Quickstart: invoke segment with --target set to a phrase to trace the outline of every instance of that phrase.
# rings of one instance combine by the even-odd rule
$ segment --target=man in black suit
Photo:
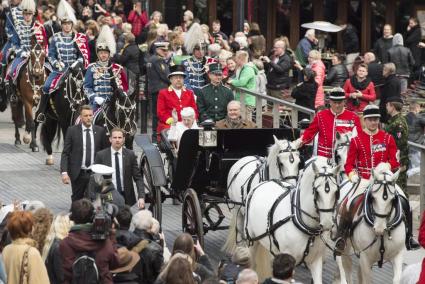
[[[68,128],[64,142],[64,146],[61,157],[61,165],[62,181],[65,185],[71,183],[72,191],[71,200],[75,201],[83,198],[91,173],[90,167],[93,163],[96,152],[105,148],[108,146],[108,142],[104,128],[96,125],[92,125],[93,117],[93,111],[89,105],[85,105],[81,107],[80,113],[81,125],[76,125]]]
[[[142,176],[137,161],[137,157],[133,151],[125,148],[123,148],[125,141],[123,129],[117,128],[113,128],[109,139],[112,146],[96,153],[95,164],[102,164],[114,168],[115,172],[112,177],[112,180],[118,192],[124,196],[125,202],[127,205],[131,206],[136,203],[136,198],[133,185],[133,180],[135,181],[138,194],[138,198],[137,202],[139,209],[143,209],[145,204],[144,199],[145,195]]]

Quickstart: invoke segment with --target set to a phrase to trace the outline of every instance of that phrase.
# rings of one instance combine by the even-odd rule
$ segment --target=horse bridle
[[[124,102],[121,104],[119,103],[119,99],[116,100],[115,105],[116,107],[115,112],[115,116],[117,119],[117,123],[115,123],[108,118],[105,108],[101,108],[105,119],[106,124],[110,124],[113,128],[121,128],[124,132],[125,135],[128,135],[133,136],[136,131],[136,127],[133,127],[134,123],[135,122],[131,120],[131,118],[136,110],[136,102],[132,102],[129,96],[125,94]],[[120,112],[124,114],[125,118],[124,125],[121,125],[120,121],[118,120]],[[126,130],[129,128],[131,130]],[[129,103],[129,106],[125,106],[128,105]]]
[[[27,75],[28,81],[27,81],[30,85],[34,93],[40,91],[42,84],[38,85],[36,81],[43,80],[45,79],[45,75],[46,75],[44,68],[44,61],[42,64],[41,59],[41,58],[44,52],[43,51],[43,47],[37,42],[31,50],[29,54],[34,55],[35,60],[34,64],[32,64],[31,55],[28,61]],[[39,68],[39,70],[43,70],[43,78],[39,78],[33,74],[34,69],[37,69],[35,68]]]
[[[382,197],[385,202],[388,198],[388,192],[393,195],[395,196],[398,194],[395,188],[395,186],[393,190],[390,189],[390,185],[393,186],[395,185],[395,181],[390,181],[386,180],[386,177],[389,176],[389,173],[383,173],[384,177],[384,180],[380,181],[374,181],[374,182],[370,187],[368,192],[373,193],[377,192],[383,187]],[[392,205],[390,210],[387,214],[383,214],[377,213],[374,209],[373,211],[374,215],[380,218],[388,218],[393,210],[393,205]],[[375,189],[373,189],[373,185],[380,185]]]
[[[333,212],[335,209],[336,204],[339,198],[339,187],[336,180],[336,176],[334,173],[328,172],[323,172],[325,173],[320,173],[316,174],[312,184],[314,197],[314,201],[315,207],[317,212]],[[317,203],[318,190],[318,186],[315,186],[315,181],[320,177],[324,177],[325,179],[325,190],[324,188],[325,193],[329,193],[330,191],[330,182],[332,182],[336,187],[337,185],[337,190],[334,204],[332,208],[319,208],[318,204]]]
[[[285,181],[293,179],[296,181],[298,178],[298,176],[291,176],[283,177],[282,171],[283,167],[283,164],[280,162],[279,155],[283,153],[290,153],[289,158],[290,163],[292,164],[296,161],[295,160],[293,153],[296,152],[298,152],[298,150],[292,148],[290,144],[291,143],[288,143],[288,147],[285,149],[283,149],[279,150],[276,161],[276,163],[278,167],[281,180]]]

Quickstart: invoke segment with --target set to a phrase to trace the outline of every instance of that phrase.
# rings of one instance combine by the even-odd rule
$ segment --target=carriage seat
[[[177,148],[175,142],[170,141],[168,138],[168,134],[170,129],[165,129],[161,131],[160,138],[160,144],[159,142],[160,151],[168,154],[172,154],[175,159],[177,156]]]

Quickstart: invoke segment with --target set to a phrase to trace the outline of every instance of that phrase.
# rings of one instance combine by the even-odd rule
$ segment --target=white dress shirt
[[[124,192],[123,170],[123,160],[122,151],[123,153],[122,147],[117,151],[111,147],[111,164],[112,168],[116,169],[115,164],[115,153],[118,152],[119,154],[118,156],[120,173],[121,187]],[[116,176],[116,172],[114,171],[112,178],[113,183],[115,186],[116,189],[117,187]]]
[[[90,133],[91,147],[91,154],[90,165],[92,165],[94,161],[95,150],[94,147],[94,137],[93,128],[91,125],[89,128],[85,127],[82,123],[82,129],[83,147],[83,152],[82,163],[81,168],[83,169],[87,169],[87,168],[85,164],[86,156],[86,129],[90,129]]]
[[[181,97],[182,91],[182,89],[180,89],[178,90],[172,87],[172,88],[180,100]]]

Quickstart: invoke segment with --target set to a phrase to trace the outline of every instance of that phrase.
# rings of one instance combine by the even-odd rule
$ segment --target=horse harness
[[[117,123],[115,123],[109,118],[107,114],[110,106],[106,107],[106,103],[101,107],[101,111],[105,120],[105,127],[108,135],[110,135],[110,131],[114,128],[121,128],[124,132],[125,135],[133,136],[136,132],[137,126],[131,118],[134,114],[136,110],[136,102],[132,102],[128,95],[124,95],[124,103],[120,104],[118,99],[115,103],[115,116],[117,119]],[[119,117],[120,113],[124,114],[125,118],[123,124],[120,122]]]
[[[27,82],[31,87],[32,91],[33,89],[34,96],[33,98],[34,104],[38,104],[35,101],[40,99],[40,95],[38,94],[42,87],[42,84],[38,84],[37,81],[43,80],[43,82],[46,78],[46,73],[44,67],[44,61],[43,64],[41,58],[44,52],[42,46],[37,42],[33,48],[31,50],[31,54],[33,54],[35,59],[35,63],[33,65],[31,58],[29,58],[27,63],[28,67],[26,70]],[[38,70],[43,70],[43,78],[37,78],[33,74],[33,69]]]

